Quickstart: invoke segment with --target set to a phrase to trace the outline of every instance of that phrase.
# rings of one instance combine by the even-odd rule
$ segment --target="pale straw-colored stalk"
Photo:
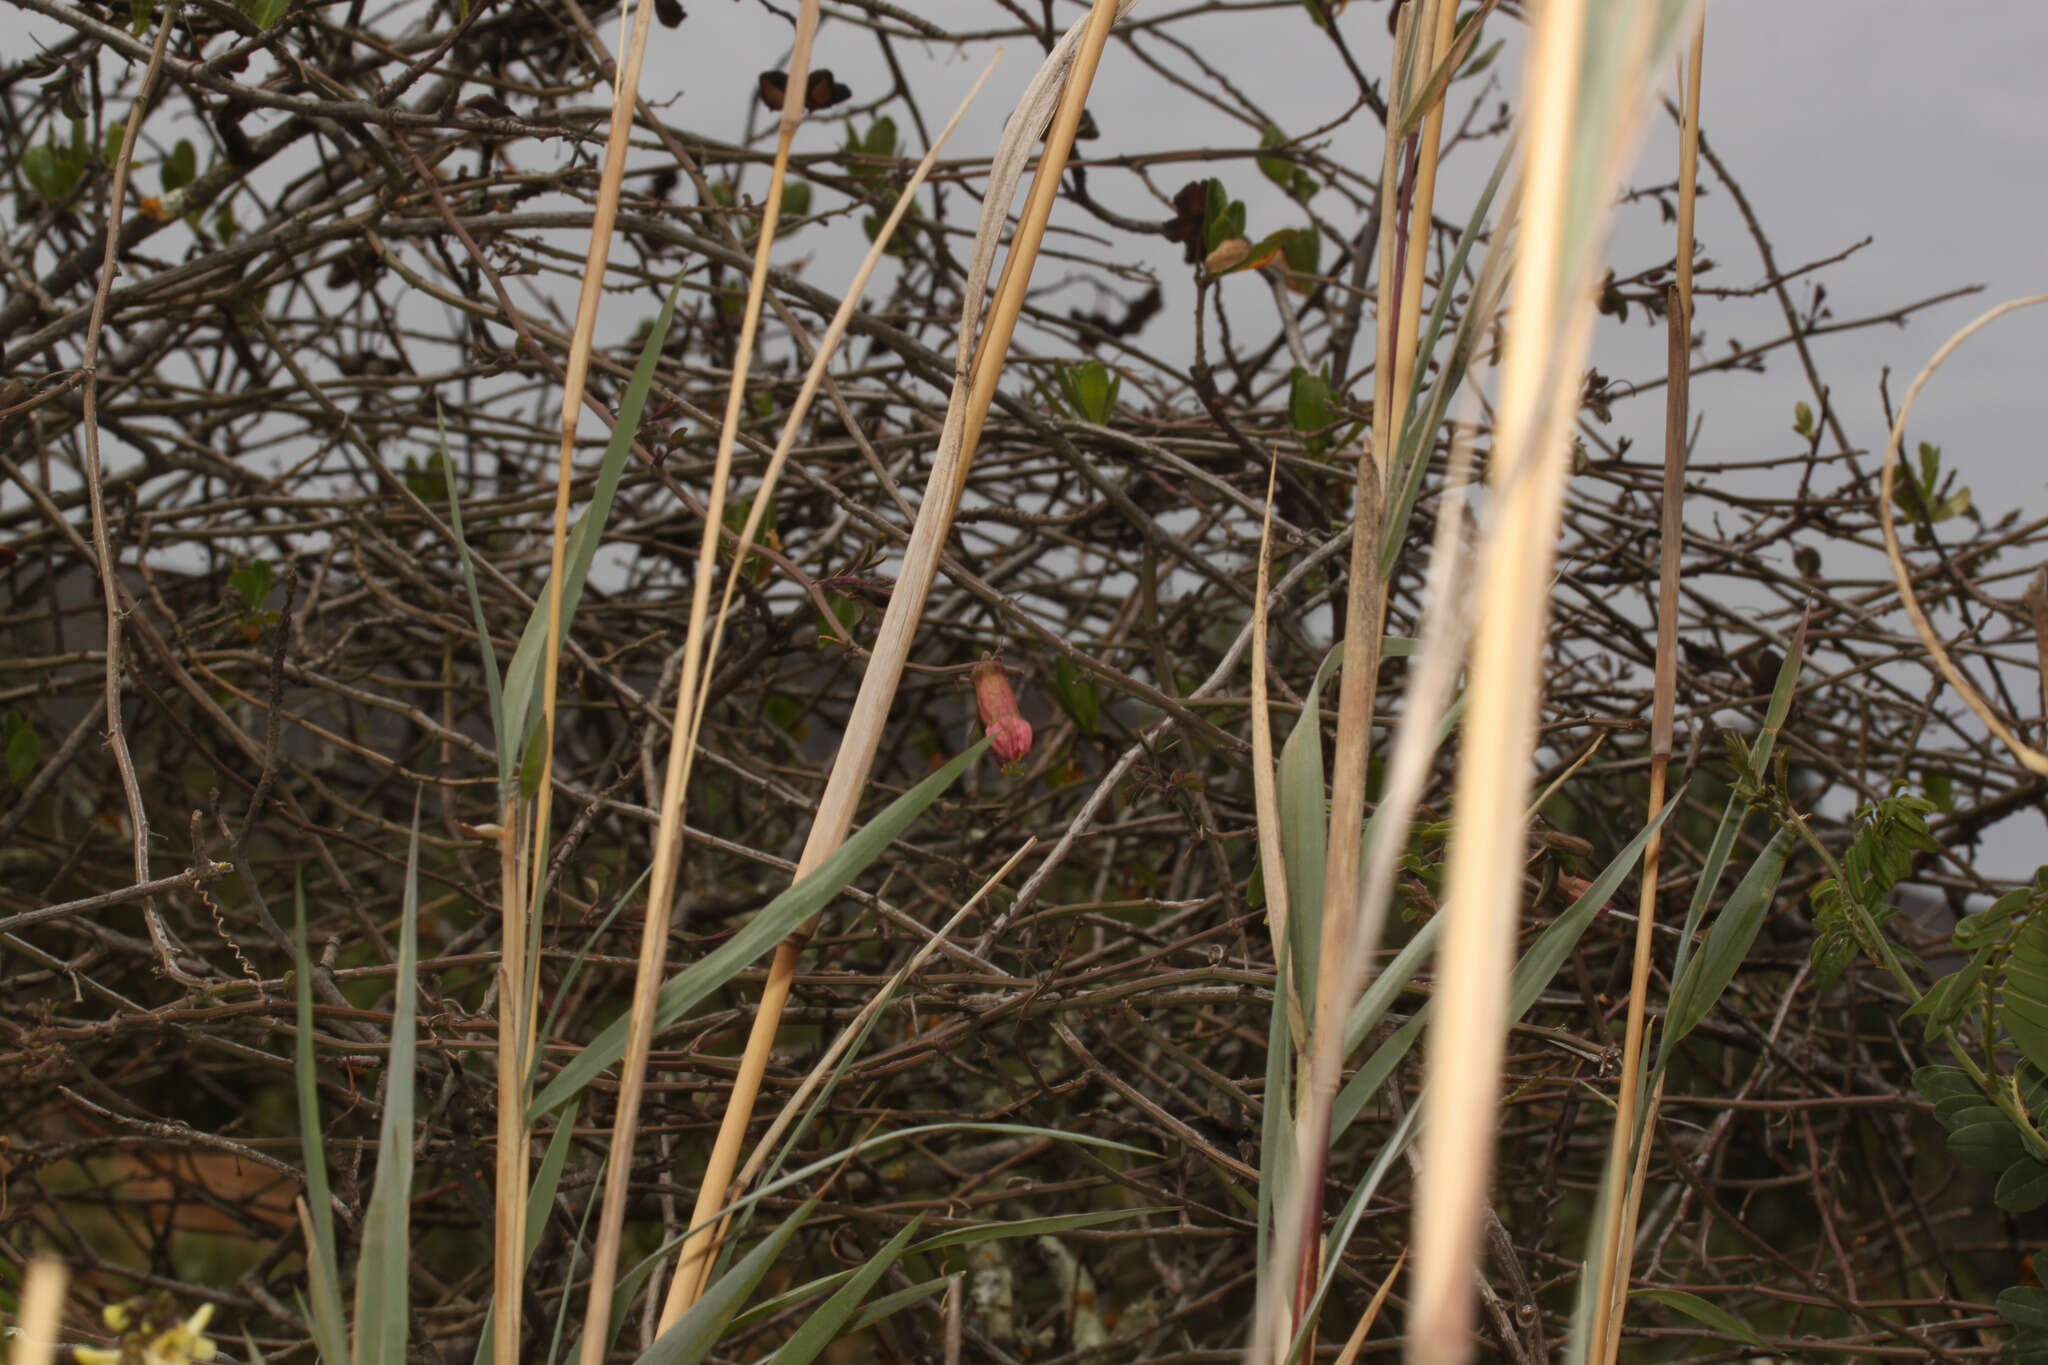
[[[877,1014],[983,902],[1037,846],[1036,837],[1029,837],[943,924],[939,926],[848,1023],[814,1065],[754,1147],[753,1154],[738,1176],[737,1187],[748,1187],[768,1165],[782,1139],[796,1123],[808,1102],[823,1086],[852,1046],[861,1038]]]
[[[1267,680],[1269,607],[1273,510],[1280,456],[1276,448],[1270,463],[1258,556],[1250,651],[1251,744],[1253,759],[1253,781],[1259,857],[1270,933],[1277,959],[1287,941],[1289,898],[1274,761],[1275,757]]]
[[[1318,1196],[1299,1225],[1294,1307],[1297,1317],[1308,1309],[1319,1269],[1320,1199],[1328,1147],[1328,1118],[1341,1077],[1345,1024],[1352,1002],[1342,985],[1359,936],[1376,937],[1376,928],[1360,921],[1360,855],[1387,589],[1381,569],[1389,490],[1400,445],[1420,312],[1421,283],[1430,232],[1441,104],[1426,118],[1411,195],[1403,196],[1402,175],[1411,139],[1401,128],[1417,90],[1448,52],[1456,18],[1453,0],[1425,0],[1402,9],[1397,25],[1382,169],[1374,407],[1370,443],[1359,462],[1336,741],[1308,1076],[1300,1096],[1303,1192]],[[1410,232],[1405,244],[1398,233],[1405,202]]]
[[[640,0],[616,75],[609,132],[564,380],[557,486],[552,529],[546,642],[542,670],[542,724],[535,742],[543,747],[540,779],[528,822],[517,819],[516,797],[508,792],[500,819],[502,920],[498,993],[499,1013],[493,1349],[495,1365],[517,1365],[520,1355],[530,1127],[525,1098],[537,1024],[533,998],[536,960],[533,923],[548,862],[546,855],[552,800],[552,760],[564,626],[562,615],[575,446],[613,228],[621,194],[638,83],[653,15],[653,0]],[[526,742],[526,717],[508,716],[509,731],[499,742],[517,746]],[[628,14],[622,0],[621,28]]]
[[[870,279],[934,167],[939,154],[994,71],[1004,52],[998,48],[913,172],[874,239],[817,346],[815,354],[788,413],[735,545],[702,670],[703,682],[688,710],[688,743],[685,747],[685,787],[709,697],[711,672],[722,644],[725,625],[761,526],[773,504],[774,492],[815,396],[829,369],[829,362],[848,329]]]
[[[1419,1365],[1461,1365],[1473,1355],[1473,1280],[1481,1263],[1482,1215],[1490,1186],[1509,981],[1518,924],[1526,818],[1523,810],[1540,698],[1551,571],[1569,465],[1569,442],[1592,326],[1595,273],[1614,194],[1636,131],[1651,69],[1685,11],[1683,5],[1552,0],[1534,12],[1521,119],[1525,152],[1512,305],[1488,473],[1491,523],[1477,572],[1477,624],[1456,784],[1437,989],[1428,1050],[1407,1358]]]
[[[653,16],[653,0],[639,0],[616,74],[607,144],[564,380],[557,486],[552,529],[546,643],[543,651],[542,722],[536,741],[543,749],[540,779],[528,823],[517,819],[516,796],[508,792],[500,821],[503,916],[499,974],[498,1108],[494,1225],[495,1236],[493,1354],[496,1365],[516,1365],[520,1358],[530,1129],[525,1096],[537,1025],[533,994],[537,986],[533,923],[548,862],[546,855],[552,798],[552,759],[564,625],[562,615],[575,446],[611,240],[621,194],[638,85]],[[526,740],[524,715],[507,717],[509,731],[499,742],[517,746]],[[626,0],[621,0],[622,35],[627,19]]]
[[[1697,19],[1685,74],[1679,150],[1680,180],[1676,252],[1676,281],[1667,293],[1667,390],[1660,572],[1647,821],[1656,824],[1644,849],[1629,1003],[1606,1188],[1616,1194],[1601,1207],[1602,1225],[1592,1270],[1596,1278],[1587,1360],[1594,1365],[1611,1365],[1617,1356],[1650,1133],[1656,1121],[1663,1075],[1642,1116],[1640,1152],[1636,1144],[1650,974],[1663,830],[1657,819],[1665,803],[1674,732],[1679,578],[1688,430],[1691,344],[1693,232],[1697,178],[1700,83],[1705,11]]]
[[[1055,47],[1008,126],[991,170],[989,194],[969,276],[953,395],[933,472],[855,702],[796,872],[800,881],[843,843],[867,779],[1007,349],[1109,29],[1133,0],[1097,0],[1088,18]],[[805,937],[801,933],[784,942],[775,954],[715,1143],[661,1317],[664,1331],[702,1294],[726,1224],[717,1214],[724,1205]],[[1063,73],[1067,79],[1024,212],[1014,235],[993,309],[978,349],[972,346],[973,328],[1002,220],[1043,116],[1040,110]]]
[[[676,718],[666,769],[625,1051],[621,1060],[618,1098],[593,1257],[583,1345],[583,1365],[601,1365],[610,1338],[609,1325],[640,1104],[642,1100],[680,860],[693,700],[697,697],[727,487],[754,346],[790,152],[805,111],[804,97],[818,18],[818,0],[805,0],[798,13],[769,187],[763,201],[754,262],[709,489],[681,665]]]
[[[11,1365],[53,1365],[57,1352],[57,1336],[61,1323],[68,1273],[62,1262],[39,1257],[30,1262],[18,1303],[15,1335],[9,1356]]]

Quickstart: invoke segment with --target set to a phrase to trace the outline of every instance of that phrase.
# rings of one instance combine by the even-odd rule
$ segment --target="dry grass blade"
[[[796,872],[800,880],[843,842],[864,788],[979,435],[1095,71],[1112,25],[1134,0],[1098,0],[1089,17],[1056,46],[1007,126],[995,162],[968,284],[953,397],[923,503]],[[682,1248],[660,1321],[666,1330],[704,1290],[724,1225],[706,1222],[723,1207],[803,944],[800,934],[777,949],[700,1189],[691,1224],[697,1228]],[[989,324],[970,360],[971,327],[1017,173],[1041,124],[1035,111],[1063,73],[1067,78],[1029,200],[1016,228]]]
[[[1652,719],[1650,789],[1645,818],[1654,823],[1665,803],[1673,741],[1677,669],[1677,620],[1689,411],[1692,312],[1691,269],[1698,158],[1699,107],[1705,12],[1695,25],[1685,76],[1680,151],[1680,185],[1676,253],[1678,280],[1668,289],[1666,421],[1656,665]],[[1587,1357],[1595,1365],[1611,1365],[1618,1352],[1636,1221],[1647,1157],[1647,1136],[1657,1117],[1654,1096],[1640,1125],[1644,1137],[1642,1159],[1630,1162],[1636,1144],[1652,948],[1663,842],[1661,825],[1646,844],[1640,886],[1634,955],[1614,1131],[1609,1154],[1608,1189],[1627,1192],[1602,1205],[1602,1225],[1593,1264],[1595,1308]]]
[[[654,0],[640,0],[617,72],[605,155],[564,380],[561,426],[548,587],[548,621],[542,672],[541,770],[530,822],[523,827],[508,809],[501,836],[505,911],[501,950],[497,1185],[495,1197],[494,1355],[498,1365],[514,1365],[520,1359],[529,1135],[523,1091],[534,1038],[532,924],[546,867],[553,780],[553,753],[564,624],[562,616],[575,441],[624,174],[639,80],[653,18]],[[505,742],[524,742],[525,717],[513,715]]]
[[[1267,637],[1268,633],[1273,505],[1280,461],[1276,450],[1270,465],[1258,555],[1252,625],[1253,636],[1249,652],[1254,797],[1259,845],[1259,862],[1266,899],[1269,931],[1277,955],[1286,941],[1289,911],[1287,877],[1281,839],[1280,808],[1274,773],[1274,750],[1269,702]]]
[[[1878,506],[1887,555],[1901,602],[1937,669],[1985,725],[2031,773],[2048,776],[2048,753],[2033,747],[2018,735],[1962,673],[1932,625],[1918,597],[1898,538],[1894,508],[1898,459],[1909,415],[1924,385],[1959,346],[1979,330],[2008,313],[2048,302],[2048,294],[2014,299],[1989,310],[1950,337],[1919,372],[1898,409],[1883,458]]]
[[[14,1340],[9,1355],[12,1365],[52,1365],[56,1358],[68,1273],[61,1262],[39,1258],[30,1262],[19,1300]]]
[[[108,298],[116,275],[129,177],[144,116],[180,13],[180,0],[170,0],[161,19],[141,85],[123,132],[110,190],[102,262],[86,331],[81,366],[81,430],[94,562],[102,592],[105,645],[103,701],[108,744],[119,774],[128,817],[135,885],[150,882],[149,826],[140,785],[122,724],[121,673],[123,598],[109,537],[99,436],[97,366]],[[163,970],[183,985],[199,984],[176,963],[176,944],[155,905],[144,900],[145,923]]]
[[[1321,1229],[1320,1198],[1327,1157],[1327,1121],[1340,1077],[1345,1020],[1352,1004],[1342,986],[1356,941],[1369,930],[1359,922],[1359,860],[1388,584],[1379,567],[1409,377],[1419,316],[1421,269],[1431,224],[1431,204],[1422,191],[1433,191],[1441,106],[1429,114],[1419,147],[1390,122],[1384,147],[1380,193],[1378,344],[1371,443],[1360,457],[1355,486],[1354,525],[1324,886],[1309,1073],[1299,1130],[1303,1195],[1315,1198],[1315,1207],[1303,1210],[1296,1231],[1294,1312],[1304,1314],[1315,1290]],[[1448,54],[1456,10],[1448,0],[1427,0],[1400,11],[1389,90],[1396,110],[1412,105],[1416,71],[1428,72]],[[1406,184],[1401,170],[1411,151],[1420,161]]]
[[[991,75],[1003,52],[999,48],[936,138],[902,190],[892,210],[880,228],[817,347],[815,355],[786,418],[736,544],[721,601],[713,619],[711,640],[700,672],[705,680],[689,710],[688,743],[685,747],[685,787],[709,696],[708,680],[717,659],[727,619],[749,555],[755,545],[761,525],[773,503],[774,492],[813,399],[846,332],[871,277],[937,161],[938,156]]]
[[[1372,1327],[1407,1259],[1407,1252],[1403,1251],[1385,1277],[1361,1316],[1350,1337],[1336,1359],[1335,1365],[1354,1365],[1360,1353]]]
[[[811,1099],[834,1073],[842,1058],[863,1037],[882,1008],[933,955],[965,918],[980,906],[1037,845],[1037,838],[1029,838],[936,930],[843,1029],[812,1068],[756,1144],[753,1155],[740,1173],[736,1186],[743,1188],[751,1184],[769,1164],[784,1135],[789,1131]]]
[[[1521,890],[1524,783],[1534,745],[1552,559],[1562,510],[1569,432],[1591,330],[1593,277],[1612,192],[1633,136],[1650,66],[1682,9],[1678,6],[1590,6],[1580,0],[1556,0],[1536,14],[1525,82],[1523,191],[1510,333],[1502,373],[1489,478],[1496,518],[1478,570],[1478,623],[1455,792],[1439,981],[1428,1058],[1423,1157],[1415,1219],[1416,1271],[1407,1358],[1430,1365],[1460,1365],[1472,1355],[1473,1272],[1480,1261],[1481,1215],[1490,1186],[1507,991]]]
[[[597,1234],[583,1340],[585,1365],[600,1365],[606,1345],[647,1059],[653,1036],[656,999],[662,980],[680,856],[686,787],[693,734],[690,717],[698,689],[719,538],[724,531],[723,508],[737,434],[744,408],[746,380],[763,302],[787,165],[796,130],[804,115],[803,95],[818,18],[817,0],[807,0],[799,11],[769,188],[763,207],[748,297],[742,319],[701,536],[677,702],[677,716],[666,766],[659,825],[654,845],[645,924],[642,929],[626,1049],[620,1065],[620,1085]]]

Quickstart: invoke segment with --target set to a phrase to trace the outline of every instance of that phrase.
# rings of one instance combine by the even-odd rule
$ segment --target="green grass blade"
[[[848,1325],[848,1331],[858,1331],[895,1313],[924,1301],[944,1291],[947,1281],[943,1276],[927,1280],[885,1296],[868,1305],[857,1314]]]
[[[305,1219],[312,1318],[317,1347],[323,1358],[335,1365],[350,1359],[339,1291],[339,1267],[317,1089],[317,1074],[313,1040],[312,963],[306,940],[306,915],[303,879],[294,883],[297,1012],[296,1016],[295,1069],[300,1127],[307,1185]]]
[[[867,1015],[844,1047],[827,1075],[817,1087],[799,1120],[790,1125],[773,1160],[762,1170],[761,1179],[773,1179],[806,1136],[851,1064],[858,1056],[883,1014],[882,1006],[905,985],[920,962],[928,960],[928,954],[921,947],[890,978],[879,991],[877,1000],[866,1007]],[[942,940],[949,936],[968,912],[964,905],[934,933],[934,938]]]
[[[1633,1291],[1631,1297],[1651,1300],[1680,1312],[1732,1338],[1746,1343],[1757,1350],[1775,1354],[1774,1350],[1755,1330],[1732,1314],[1705,1299],[1686,1291],[1657,1288],[1646,1288]]]
[[[1412,386],[1402,441],[1389,479],[1399,491],[1391,505],[1383,538],[1380,571],[1384,581],[1406,542],[1408,525],[1428,467],[1427,453],[1498,312],[1512,260],[1511,234],[1496,230],[1435,383],[1430,388],[1426,406],[1421,405],[1419,386]],[[1492,176],[1469,219],[1444,279],[1458,280],[1471,249],[1479,239],[1494,198],[1517,149],[1518,137],[1512,135],[1503,147]],[[1433,354],[1454,290],[1441,290],[1416,353],[1418,359]]]
[[[1277,1210],[1293,1186],[1295,1157],[1298,1140],[1294,1121],[1294,1054],[1286,1005],[1293,992],[1289,943],[1278,944],[1275,989],[1269,1021],[1261,1122],[1260,1177],[1258,1182],[1257,1265],[1268,1265],[1268,1246]]]
[[[1001,1136],[1049,1137],[1061,1142],[1152,1158],[1157,1155],[1144,1149],[1109,1139],[1030,1125],[968,1121],[955,1121],[919,1125],[890,1132],[876,1133],[757,1188],[714,1214],[711,1222],[744,1212],[765,1199],[793,1186],[825,1175],[851,1159],[861,1158],[888,1145],[943,1133],[968,1133]],[[614,1319],[608,1330],[615,1337],[634,1294],[655,1268],[670,1258],[692,1229],[686,1229],[654,1250],[619,1280],[614,1299]],[[830,1277],[805,1287],[805,1293],[813,1293],[836,1281]],[[1118,1216],[1126,1216],[1146,1210],[1120,1210]],[[912,1254],[920,1254],[920,1248],[912,1247]]]
[[[989,1241],[1058,1234],[1154,1214],[1177,1214],[1181,1210],[1176,1206],[1149,1206],[1123,1209],[1099,1210],[1076,1214],[1054,1215],[983,1224],[975,1227],[951,1230],[918,1243],[912,1253],[921,1254],[948,1248],[973,1245]]]
[[[600,1164],[597,1179],[593,1184],[587,1198],[572,1247],[572,1266],[585,1254],[591,1220],[601,1205],[603,1169]],[[564,1293],[559,1297],[556,1317],[547,1357],[547,1365],[558,1365],[563,1358],[561,1348],[566,1331],[572,1295]],[[631,1294],[626,1294],[625,1301],[630,1302]]]
[[[394,1016],[386,1069],[387,1080],[373,1188],[365,1213],[355,1301],[354,1365],[406,1365],[406,1342],[409,1328],[410,1210],[414,1163],[413,1142],[416,1048],[419,819],[416,807],[405,873],[400,951],[395,980]]]
[[[1410,1108],[1378,1153],[1338,1214],[1329,1237],[1319,1282],[1285,1364],[1292,1365],[1300,1358],[1343,1261],[1344,1250],[1362,1218],[1365,1208],[1387,1174],[1412,1142],[1420,1129],[1421,1107],[1419,1103]]]
[[[1283,744],[1277,764],[1277,788],[1283,851],[1288,877],[1290,953],[1304,1017],[1313,1017],[1312,989],[1317,977],[1316,960],[1320,945],[1328,824],[1320,708],[1321,690],[1342,649],[1332,649],[1319,668],[1304,699],[1303,711]]]
[[[805,1202],[707,1289],[700,1299],[636,1361],[636,1365],[698,1365],[716,1345],[741,1304],[771,1268],[790,1238],[816,1208],[816,1199]]]
[[[654,321],[619,406],[615,424],[588,507],[573,529],[566,547],[561,616],[564,632],[572,620],[602,535],[644,407],[682,287],[679,282]],[[503,693],[503,717],[513,745],[523,745],[537,718],[541,700],[538,690],[548,633],[547,593],[544,589],[532,612],[506,672]],[[520,755],[501,752],[500,771],[518,772]]]
[[[824,907],[856,877],[983,753],[990,741],[984,737],[891,804],[850,838],[810,875],[779,896],[725,943],[663,984],[657,996],[656,1031],[671,1024]],[[623,1055],[630,1020],[622,1017],[604,1030],[558,1073],[530,1105],[533,1118],[565,1102]]]
[[[1695,956],[1672,990],[1657,1063],[1661,1068],[1673,1049],[1711,1012],[1746,957],[1773,902],[1794,837],[1790,830],[1780,830],[1770,841],[1730,897],[1714,923],[1700,952]]]
[[[1178,1214],[1178,1206],[1154,1206],[1032,1218],[992,1223],[947,1231],[909,1247],[906,1255],[923,1256],[936,1251],[994,1241],[1048,1235],[1098,1226],[1150,1214]],[[833,1273],[784,1291],[747,1309],[733,1321],[735,1326],[743,1326],[785,1310],[826,1291],[838,1288],[859,1272],[855,1269]]]
[[[593,947],[603,941],[612,923],[621,912],[638,898],[651,878],[652,867],[644,868],[633,882],[624,888],[615,899],[613,906],[586,937],[564,972],[539,1031],[541,1037],[551,1037],[565,1003],[573,998],[573,987]],[[537,1047],[526,1082],[529,1092],[538,1069],[540,1051]]]
[[[477,584],[474,563],[467,542],[451,458],[448,453],[444,417],[437,398],[436,411],[438,446],[447,494],[451,526],[459,564],[479,642],[482,670],[499,771],[499,792],[509,791],[516,772],[517,744],[520,737],[508,733],[505,723],[504,696],[494,648]]]
[[[1748,811],[1744,802],[1732,792],[1703,864],[1687,914],[1672,970],[1673,980],[1683,980],[1688,971],[1699,928],[1716,893]],[[1807,623],[1802,620],[1778,673],[1763,724],[1751,748],[1752,764],[1760,769],[1769,763],[1777,735],[1787,716],[1803,660]]]
[[[573,1100],[561,1114],[541,1164],[530,1187],[527,1201],[525,1257],[529,1262],[544,1233],[547,1215],[553,1204],[561,1173],[573,1144],[573,1130],[580,1103]],[[491,1301],[487,1300],[484,1325],[475,1356],[476,1365],[483,1365],[491,1359],[495,1322],[490,1312]]]
[[[1519,1021],[1556,974],[1599,909],[1606,905],[1638,862],[1650,836],[1681,805],[1676,796],[1607,866],[1575,903],[1543,930],[1514,970],[1508,1022]],[[1331,1139],[1334,1143],[1364,1107],[1420,1035],[1431,1007],[1427,1004],[1381,1045],[1340,1092],[1332,1113]]]
[[[831,1345],[873,1287],[903,1253],[905,1247],[922,1225],[924,1216],[920,1214],[854,1272],[848,1282],[809,1316],[795,1334],[772,1355],[764,1365],[807,1365]]]

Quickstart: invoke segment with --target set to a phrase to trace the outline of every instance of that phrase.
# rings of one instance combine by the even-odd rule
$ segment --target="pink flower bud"
[[[987,656],[975,666],[972,674],[980,719],[992,742],[992,748],[1005,765],[1015,763],[1028,753],[1032,742],[1032,728],[1020,713],[1015,695],[1001,664],[992,657]]]

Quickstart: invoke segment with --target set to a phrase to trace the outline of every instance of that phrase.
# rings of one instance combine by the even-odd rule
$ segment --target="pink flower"
[[[1032,741],[1032,727],[1021,715],[1015,695],[1001,664],[993,656],[984,656],[984,660],[975,666],[972,674],[980,719],[992,742],[992,748],[1006,766],[1021,760],[1029,751]]]

